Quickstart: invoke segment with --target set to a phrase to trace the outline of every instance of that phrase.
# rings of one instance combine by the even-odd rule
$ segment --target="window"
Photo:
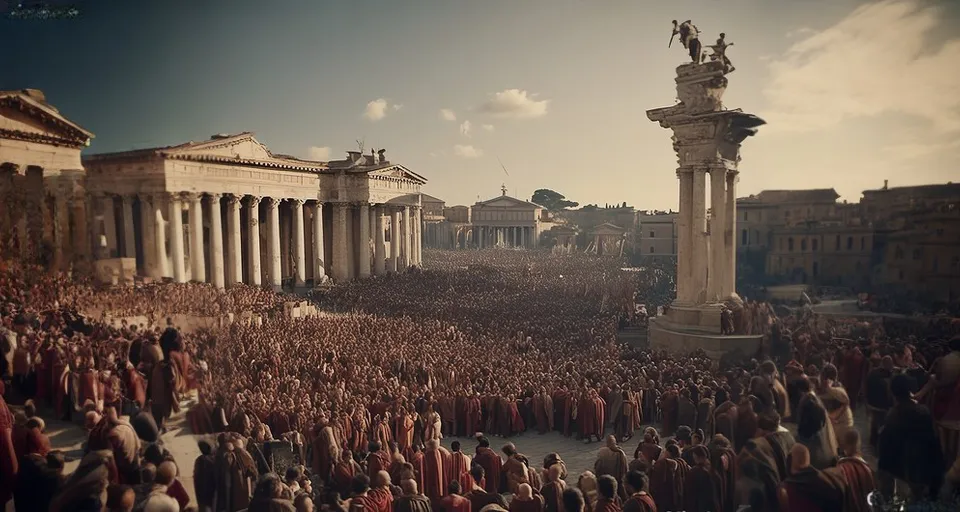
[[[788,251],[792,252],[794,249],[794,241],[792,237],[791,237],[789,238],[788,239]]]
[[[850,235],[847,239],[847,245],[846,249],[848,250],[852,250],[853,248],[853,237],[851,236]]]
[[[801,247],[801,251],[804,252],[807,250],[807,241],[804,237],[804,239],[801,239],[800,246]]]
[[[813,239],[811,242],[811,247],[814,252],[818,251],[818,241],[817,239]]]
[[[841,249],[841,237],[840,235],[836,235],[836,243],[835,250],[838,251]]]
[[[743,213],[743,219],[744,221],[748,221],[748,211],[745,210]]]
[[[655,251],[654,246],[650,246],[649,251],[649,253],[653,254]]]
[[[742,232],[741,241],[741,245],[749,245],[749,231],[743,228]]]
[[[652,238],[656,238],[655,231],[651,230],[649,233],[649,237]]]

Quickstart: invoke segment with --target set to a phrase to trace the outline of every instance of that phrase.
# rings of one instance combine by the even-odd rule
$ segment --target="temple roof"
[[[20,111],[30,118],[42,123],[43,129],[50,129],[48,133],[15,129],[9,130],[0,127],[0,131],[6,137],[50,144],[62,144],[77,147],[87,146],[94,135],[66,118],[54,107],[46,101],[45,95],[40,90],[32,89],[21,89],[23,90],[0,91],[0,106]]]
[[[834,202],[841,196],[832,188],[828,189],[781,190],[765,190],[755,195],[737,199],[737,203],[815,203]]]
[[[539,208],[543,209],[544,207],[535,203],[519,199],[506,195],[502,195],[486,200],[475,203],[475,206],[484,207],[516,207],[523,206],[533,208]]]

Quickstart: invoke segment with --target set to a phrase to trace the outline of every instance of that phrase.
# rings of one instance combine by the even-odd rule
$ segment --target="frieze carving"
[[[196,177],[221,178],[251,180],[284,184],[299,185],[303,185],[308,184],[304,176],[279,172],[260,171],[245,169],[241,169],[226,167],[185,165],[183,168],[184,172]]]

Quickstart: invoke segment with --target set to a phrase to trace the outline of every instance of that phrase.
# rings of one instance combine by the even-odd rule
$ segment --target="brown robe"
[[[708,464],[691,467],[684,484],[685,491],[684,507],[686,512],[713,512],[724,510],[720,490],[722,484],[719,476]]]
[[[524,459],[519,455],[513,455],[507,459],[503,465],[503,470],[506,480],[506,491],[517,495],[519,485],[525,483],[529,484],[528,469]]]
[[[684,505],[684,486],[688,467],[685,461],[678,459],[664,458],[655,463],[652,470],[650,480],[650,492],[659,507],[665,510],[682,510]]]
[[[150,383],[150,397],[152,401],[151,410],[158,427],[162,428],[166,419],[170,417],[174,412],[179,412],[179,401],[177,397],[177,391],[179,377],[175,366],[167,361],[161,361],[152,368]]]
[[[498,494],[501,476],[500,476],[503,463],[499,455],[491,449],[487,447],[477,447],[474,462],[483,467],[485,471],[485,491]]]
[[[867,502],[867,495],[877,488],[873,472],[867,463],[860,457],[843,457],[838,461],[837,468],[843,476],[847,486],[845,511],[854,512],[869,512],[870,508]]]
[[[444,470],[442,454],[439,449],[433,449],[429,448],[423,452],[423,468],[422,472],[423,486],[423,494],[432,500],[436,500],[446,495],[447,491],[447,485],[444,485]]]

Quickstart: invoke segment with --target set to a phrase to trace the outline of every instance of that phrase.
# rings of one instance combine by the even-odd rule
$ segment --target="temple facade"
[[[138,275],[153,280],[209,282],[220,288],[235,283],[293,288],[319,284],[331,277],[338,282],[420,266],[422,233],[421,188],[427,180],[403,166],[387,161],[384,150],[367,154],[349,151],[346,159],[327,162],[309,161],[273,153],[250,133],[212,136],[209,140],[177,145],[79,157],[92,135],[60,116],[37,91],[0,93],[3,116],[0,134],[1,197],[20,197],[23,208],[4,216],[3,223],[20,226],[3,245],[4,251],[17,251],[25,257],[45,259],[56,268],[65,269],[68,262],[120,259],[134,260]],[[48,242],[49,250],[31,246],[30,239]]]

